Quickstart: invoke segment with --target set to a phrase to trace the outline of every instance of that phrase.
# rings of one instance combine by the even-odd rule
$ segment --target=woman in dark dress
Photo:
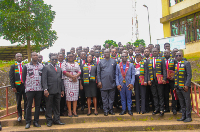
[[[85,64],[81,66],[81,78],[82,78],[80,82],[80,90],[85,90],[85,95],[87,98],[88,110],[88,114],[87,114],[88,116],[91,115],[91,111],[90,107],[91,103],[91,98],[93,98],[94,107],[95,109],[94,114],[97,115],[98,115],[97,108],[97,97],[96,99],[97,91],[96,80],[97,70],[97,66],[92,63],[92,59],[93,59],[92,55],[88,55],[87,58],[87,63],[85,63]]]

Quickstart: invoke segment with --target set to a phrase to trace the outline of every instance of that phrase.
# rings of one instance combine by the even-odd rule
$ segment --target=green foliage
[[[133,43],[131,44],[134,45],[135,47],[139,47],[140,44],[144,46],[145,48],[145,41],[143,39],[139,39],[137,40]]]
[[[10,61],[4,61],[0,60],[0,67],[1,69],[5,67],[9,67],[10,65],[15,64],[15,61],[14,60]]]
[[[118,47],[118,46],[115,41],[111,40],[106,40],[103,45],[105,48],[105,44],[108,43],[109,45],[109,49],[112,44],[114,47]]]
[[[44,0],[19,0],[21,1],[15,0],[1,0],[0,3],[0,37],[4,36],[3,37],[4,39],[9,40],[12,44],[14,43],[18,43],[19,45],[23,45],[30,41],[31,45],[35,45],[34,51],[39,51],[42,45],[43,46],[48,47],[48,46],[52,46],[55,41],[57,38],[56,33],[57,35],[56,31],[52,30],[51,29],[53,20],[54,20],[56,12],[51,10],[51,5],[44,4]]]

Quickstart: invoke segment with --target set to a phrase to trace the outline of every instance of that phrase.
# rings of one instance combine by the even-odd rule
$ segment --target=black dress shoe
[[[130,115],[134,115],[133,114],[131,110],[128,110],[128,114]]]
[[[81,109],[81,111],[84,111],[84,108],[86,107],[82,106]]]
[[[183,121],[186,122],[191,122],[192,120],[192,118],[187,118]]]
[[[158,111],[153,111],[152,115],[154,115],[160,112]]]
[[[20,115],[17,120],[19,123],[22,119],[22,117]]]
[[[176,115],[177,113],[177,111],[175,110],[173,110],[173,115]]]
[[[48,122],[47,125],[47,127],[51,127],[52,126],[52,122]]]
[[[108,112],[104,112],[104,116],[108,116]]]
[[[36,122],[34,122],[33,125],[35,127],[41,127],[41,125],[40,125]]]
[[[160,111],[160,116],[164,116],[164,111]]]
[[[25,129],[29,129],[30,127],[30,123],[28,123],[27,125],[26,123]]]
[[[168,109],[163,111],[166,113],[171,111]]]
[[[122,110],[120,114],[118,115],[122,115],[126,114],[126,110]]]
[[[58,121],[53,123],[56,125],[64,125],[66,124],[59,121]]]
[[[114,115],[116,114],[112,111],[110,111],[109,114]]]
[[[184,121],[185,119],[185,117],[181,117],[183,118],[177,119],[177,121]]]
[[[142,112],[142,114],[145,114],[145,112]]]

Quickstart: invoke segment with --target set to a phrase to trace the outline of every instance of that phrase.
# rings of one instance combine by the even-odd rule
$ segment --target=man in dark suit
[[[13,93],[14,91],[16,95],[17,107],[18,114],[19,118],[18,116],[18,121],[21,121],[22,119],[22,112],[21,103],[22,97],[23,95],[24,103],[24,120],[25,118],[26,112],[27,100],[25,90],[24,84],[22,78],[22,71],[23,67],[22,58],[22,54],[20,53],[15,54],[16,60],[15,64],[11,65],[10,72],[9,70],[9,75],[11,87],[13,91]]]
[[[60,125],[64,125],[64,123],[60,122],[60,101],[62,96],[63,98],[64,94],[64,86],[62,78],[62,71],[60,67],[56,66],[57,60],[57,56],[52,56],[51,59],[51,64],[44,67],[43,70],[42,79],[42,83],[44,91],[44,94],[46,98],[46,111],[45,115],[47,120],[47,126],[50,127],[52,126],[52,109],[53,107],[54,116],[53,120],[54,124]]]
[[[182,118],[177,120],[178,121],[190,122],[192,121],[191,114],[191,102],[190,95],[191,85],[191,81],[192,75],[190,62],[183,60],[182,56],[183,58],[182,51],[181,53],[180,51],[176,53],[177,63],[175,66],[175,77],[174,75],[175,81],[175,89],[176,89],[179,100],[181,106],[182,112]]]
[[[160,116],[163,116],[164,114],[164,98],[163,91],[164,89],[163,84],[166,84],[167,75],[166,71],[165,60],[160,57],[158,57],[158,52],[157,48],[153,48],[152,50],[153,56],[151,60],[150,58],[147,62],[148,70],[148,85],[152,86],[151,87],[151,89],[153,96],[154,103],[155,109],[155,110],[152,114],[154,115],[160,112]],[[157,76],[159,75],[163,75],[162,84],[158,84],[158,80]]]

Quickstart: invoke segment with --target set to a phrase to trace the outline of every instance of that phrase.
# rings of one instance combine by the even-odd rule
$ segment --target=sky
[[[54,21],[52,25],[52,29],[56,31],[58,38],[53,46],[40,52],[43,56],[44,60],[47,61],[48,59],[48,54],[51,52],[55,53],[59,52],[61,48],[65,48],[67,53],[71,47],[77,47],[81,45],[84,47],[91,47],[98,44],[103,45],[106,39],[113,40],[117,42],[122,42],[123,46],[124,45],[132,40],[132,16],[133,12],[132,7],[132,0],[44,0],[45,3],[53,6],[52,8],[56,13]],[[137,0],[136,9],[138,21],[139,39],[144,39],[147,46],[150,42],[149,37],[149,33],[148,14],[147,9],[143,6],[144,4],[148,6],[150,23],[151,33],[151,43],[156,44],[158,39],[163,38],[163,27],[159,20],[162,16],[161,0]],[[0,45],[10,45],[10,42],[0,38]]]

